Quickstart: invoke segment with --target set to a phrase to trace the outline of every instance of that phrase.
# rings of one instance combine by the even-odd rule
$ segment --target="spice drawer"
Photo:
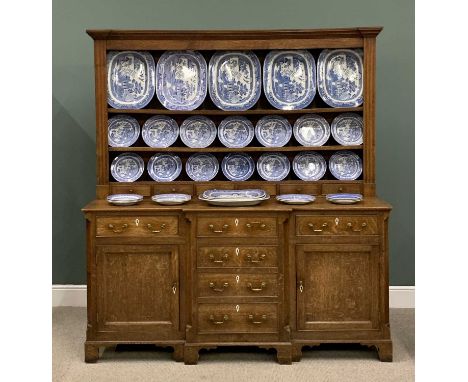
[[[238,304],[204,304],[198,304],[198,310],[197,314],[198,320],[198,328],[200,333],[274,333],[278,332],[278,305],[273,303],[260,303],[250,304],[246,303]]]
[[[171,236],[178,235],[179,227],[178,227],[178,216],[117,216],[113,217],[96,217],[96,235],[99,237],[130,237],[134,236],[141,237]]]
[[[271,246],[257,246],[253,247],[249,246],[240,246],[236,247],[232,246],[228,247],[216,246],[204,246],[198,248],[197,261],[197,267],[200,268],[247,267],[251,268],[272,267],[278,267],[278,262],[277,247]]]
[[[336,234],[339,235],[374,235],[378,234],[378,220],[376,216],[365,216],[361,215],[351,216],[316,216],[298,215],[296,218],[296,236],[307,236],[330,235]]]
[[[218,216],[214,217],[200,217],[197,221],[197,236],[202,237],[256,237],[273,237],[277,236],[277,222],[276,218],[270,217],[239,217]]]
[[[151,196],[151,186],[147,185],[138,185],[133,184],[129,185],[111,185],[110,188],[111,194],[138,194],[144,196]]]

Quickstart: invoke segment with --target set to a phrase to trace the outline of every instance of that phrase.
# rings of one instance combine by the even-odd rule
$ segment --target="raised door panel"
[[[98,246],[96,264],[97,272],[97,311],[98,331],[118,331],[122,332],[162,330],[170,332],[179,330],[178,251],[176,246],[152,246],[148,245],[118,246]]]
[[[297,245],[297,290],[297,330],[361,330],[378,328],[379,297],[379,255],[378,246],[364,245]]]

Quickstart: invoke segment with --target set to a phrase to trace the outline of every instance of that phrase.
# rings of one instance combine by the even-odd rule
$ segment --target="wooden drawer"
[[[188,184],[157,184],[153,186],[153,195],[155,194],[176,193],[182,193],[190,195],[192,195],[193,191],[193,186]]]
[[[306,194],[317,195],[321,193],[321,188],[319,184],[310,184],[284,185],[282,184],[279,186],[280,194],[289,194],[293,193],[294,195],[295,193]]]
[[[161,237],[178,235],[178,216],[116,216],[114,217],[98,217],[96,220],[97,232],[97,236],[106,237],[114,237],[118,236],[123,237]]]
[[[277,304],[260,303],[251,304],[247,303],[241,304],[198,304],[198,322],[199,332],[212,333],[274,333],[278,332],[278,308]]]
[[[272,237],[277,236],[277,222],[275,217],[238,217],[217,216],[215,217],[202,217],[197,219],[197,235],[201,237]]]
[[[209,246],[206,246],[198,248],[197,261],[197,266],[200,268],[247,267],[251,268],[266,267],[278,267],[278,262],[277,247],[271,246],[257,246],[253,247],[245,246],[231,247]]]
[[[316,216],[298,215],[296,218],[296,235],[301,236],[334,235],[332,234],[345,235],[373,235],[378,234],[378,220],[376,216],[364,216],[360,215],[346,216]]]
[[[151,186],[149,185],[140,185],[134,184],[136,185],[112,185],[110,186],[110,190],[111,194],[133,194],[131,193],[139,194],[143,196],[151,196]]]
[[[278,287],[277,274],[224,274],[202,273],[198,275],[198,297],[229,297],[233,296],[246,297],[278,297]]]
[[[327,195],[325,194],[342,193],[362,193],[362,185],[360,184],[355,184],[357,183],[351,184],[333,183],[331,184],[323,184],[322,187],[322,194]]]

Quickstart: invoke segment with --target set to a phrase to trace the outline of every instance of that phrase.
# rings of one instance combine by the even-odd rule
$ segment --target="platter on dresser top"
[[[182,164],[181,160],[177,155],[169,153],[157,153],[149,159],[147,166],[148,173],[153,180],[160,182],[166,182],[175,180],[180,174],[182,170]]]
[[[156,69],[156,94],[158,99],[164,107],[170,110],[194,110],[202,104],[207,94],[207,65],[205,59],[199,52],[191,51],[167,51],[163,53],[158,61]]]
[[[286,118],[279,116],[273,115],[269,115],[261,118],[257,123],[255,127],[255,135],[260,144],[266,147],[282,147],[286,145],[289,141],[292,135],[292,128],[289,122]]]
[[[259,158],[257,162],[257,171],[262,178],[267,181],[280,181],[287,177],[289,173],[290,169],[290,163],[288,159],[285,154],[279,153],[263,153]]]
[[[291,110],[302,109],[308,106],[312,101],[316,93],[316,70],[315,61],[312,55],[306,50],[273,50],[266,55],[263,67],[263,87],[266,98],[273,107],[284,110]]]
[[[139,51],[110,51],[107,55],[107,101],[110,106],[116,109],[140,109],[146,106],[151,100],[155,93],[155,63],[153,57],[149,52]]]
[[[108,120],[108,142],[109,146],[114,147],[128,147],[135,143],[139,137],[140,131],[140,126],[137,120],[133,117],[125,115],[116,115]]]
[[[269,199],[270,197],[264,190],[256,189],[234,190],[218,190],[215,189],[211,190],[207,190],[199,196],[199,199],[208,203],[212,205],[219,206],[250,206],[259,204],[263,201]]]
[[[219,108],[223,110],[234,111],[242,111],[250,109],[259,99],[261,92],[261,66],[258,58],[252,51],[219,51],[214,54],[209,61],[208,78],[208,87],[210,96],[214,104]]]
[[[352,204],[357,203],[363,200],[363,195],[359,194],[339,193],[337,194],[327,194],[326,196],[326,200],[333,203],[338,204]]]
[[[254,128],[250,120],[245,117],[239,116],[231,116],[222,120],[218,128],[218,137],[221,143],[225,146],[231,148],[241,148],[247,146],[252,140],[254,136]]]
[[[155,202],[159,204],[166,205],[177,205],[185,203],[191,200],[191,195],[180,193],[170,193],[166,194],[161,194],[153,195],[151,199]]]
[[[310,203],[314,201],[315,201],[315,196],[307,194],[283,194],[275,196],[277,200],[283,203],[297,205],[301,205]]]
[[[330,136],[330,127],[326,119],[319,115],[313,114],[306,114],[297,119],[294,124],[293,128],[293,132],[294,136],[299,143],[303,146],[313,147],[314,146],[323,146],[328,140]]]
[[[350,151],[345,150],[337,152],[330,157],[329,162],[329,167],[330,171],[335,178],[339,180],[355,180],[361,175],[362,171],[362,161],[360,157],[356,154]]]
[[[299,153],[294,157],[292,166],[294,172],[301,180],[308,181],[316,181],[321,179],[325,175],[327,167],[326,161],[322,155],[311,151]]]
[[[206,117],[202,116],[191,116],[183,121],[182,125],[180,127],[180,137],[183,143],[187,146],[193,148],[205,148],[212,144],[215,139],[217,135],[217,131],[216,126],[213,121]]]
[[[186,173],[192,180],[197,181],[207,181],[211,180],[215,177],[218,172],[219,168],[219,164],[217,158],[213,155],[209,153],[196,153],[189,157],[186,163]]]
[[[255,169],[255,165],[254,161],[251,156],[245,153],[228,153],[223,159],[221,164],[221,168],[223,173],[229,180],[234,181],[244,181],[249,179],[253,174]]]
[[[362,49],[324,49],[320,54],[317,63],[317,83],[319,93],[324,102],[333,107],[355,107],[360,106],[363,102],[363,53]]]
[[[343,113],[334,118],[331,125],[331,133],[333,137],[339,144],[344,145],[361,145],[363,142],[363,121],[362,117],[358,114],[354,113]]]
[[[123,153],[114,158],[111,164],[111,174],[116,181],[121,182],[133,182],[140,178],[144,171],[144,162],[142,158],[137,154],[133,153]]]
[[[143,196],[138,194],[115,194],[107,196],[106,200],[111,204],[121,206],[135,205],[143,200]]]
[[[142,130],[142,137],[144,141],[148,146],[156,148],[165,148],[170,146],[175,143],[179,135],[179,127],[177,123],[173,118],[166,116],[161,115],[157,115],[148,119],[144,124]]]

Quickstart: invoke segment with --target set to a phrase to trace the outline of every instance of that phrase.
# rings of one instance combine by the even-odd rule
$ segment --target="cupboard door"
[[[153,330],[158,332],[165,331],[170,332],[179,331],[178,246],[165,246],[141,245],[115,246],[110,245],[106,246],[98,246],[96,255],[97,315],[98,331],[110,331],[133,332],[143,331],[148,332]]]
[[[362,330],[378,328],[379,296],[379,247],[370,245],[298,245],[296,253],[297,279],[296,297],[297,305],[297,330]]]

